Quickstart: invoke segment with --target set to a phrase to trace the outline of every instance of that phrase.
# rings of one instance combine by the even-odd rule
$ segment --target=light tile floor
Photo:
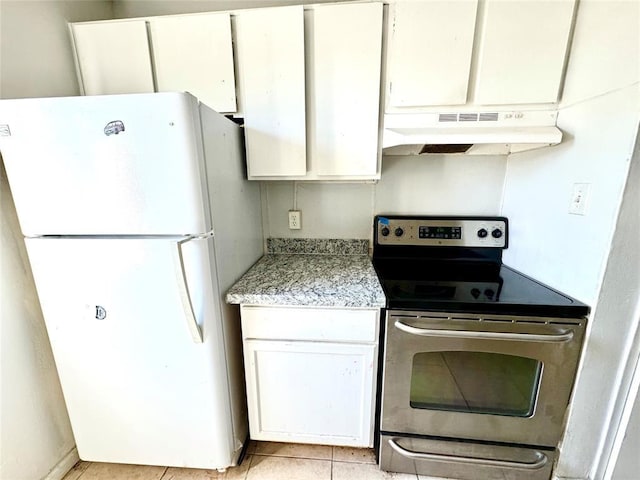
[[[187,469],[168,467],[145,466],[99,463],[80,461],[62,480],[257,480],[429,480],[430,477],[417,476],[413,474],[390,473],[381,471],[376,463],[374,451],[370,449],[359,449],[353,448],[251,441],[245,458],[240,466],[228,469],[225,473],[220,473],[215,470]]]

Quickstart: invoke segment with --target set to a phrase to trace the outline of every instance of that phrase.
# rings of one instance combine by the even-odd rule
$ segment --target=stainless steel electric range
[[[373,263],[387,297],[381,403],[379,460],[382,470],[460,479],[549,480],[576,373],[589,307],[502,264],[502,252],[508,245],[509,234],[507,217],[402,216],[375,216]]]

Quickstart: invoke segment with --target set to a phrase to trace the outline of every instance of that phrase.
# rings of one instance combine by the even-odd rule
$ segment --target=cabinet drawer
[[[380,310],[376,309],[352,310],[326,308],[322,309],[299,307],[264,307],[242,306],[241,311],[243,338],[321,341],[354,342],[377,342]]]

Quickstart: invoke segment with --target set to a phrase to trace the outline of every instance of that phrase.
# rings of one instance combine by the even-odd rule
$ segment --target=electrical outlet
[[[290,210],[288,213],[288,217],[289,229],[294,230],[302,229],[301,228],[301,211],[297,210]]]
[[[585,215],[586,213],[587,203],[589,195],[590,189],[591,184],[587,183],[574,183],[569,208],[569,213],[576,215]]]

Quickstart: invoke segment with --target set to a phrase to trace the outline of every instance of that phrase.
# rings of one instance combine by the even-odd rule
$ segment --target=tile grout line
[[[244,475],[243,480],[245,480],[248,478],[250,470],[252,466],[255,454],[255,450],[251,455],[249,459],[249,464],[247,470]],[[246,456],[245,459],[246,461]]]
[[[331,446],[331,454],[330,473],[330,480],[333,480],[333,476],[334,458],[334,454],[335,446]]]
[[[358,464],[359,465],[377,465],[376,462],[353,460],[336,460],[332,458],[312,457],[293,455],[279,455],[260,453],[256,453],[251,456],[260,456],[276,458],[297,459],[303,460],[324,461],[328,461],[332,463]]]
[[[269,454],[259,453],[261,454],[257,453],[252,455],[280,458],[287,458],[300,459],[311,460],[328,461],[332,461],[332,459],[330,458],[308,457],[304,456],[292,455],[279,455]],[[367,463],[365,462],[341,462],[344,463]]]
[[[330,473],[330,480],[333,480],[333,474],[334,460],[334,456],[335,446],[331,446],[331,454]]]
[[[79,480],[84,474],[91,464],[90,462],[86,469],[83,470],[77,478],[76,480]],[[69,473],[68,471],[66,475],[65,473],[65,477],[62,478],[64,479]],[[71,468],[75,468],[75,466]],[[76,464],[77,466],[77,463]]]

